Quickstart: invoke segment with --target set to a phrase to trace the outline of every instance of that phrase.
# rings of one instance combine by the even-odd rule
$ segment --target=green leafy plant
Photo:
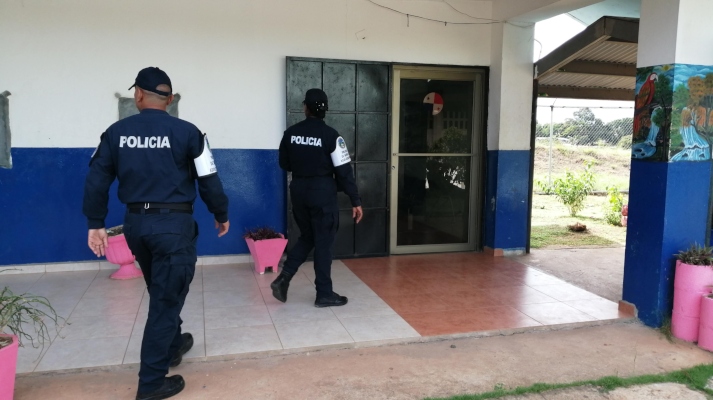
[[[676,254],[676,258],[678,259],[683,263],[691,265],[704,266],[713,266],[713,247],[701,246],[694,242],[687,250],[683,250]]]
[[[623,196],[616,187],[607,187],[608,195],[608,202],[604,205],[605,220],[608,224],[616,226],[621,226],[621,214],[624,204],[624,198]]]
[[[551,195],[554,194],[554,190],[553,186],[546,182],[538,180],[536,180],[534,184],[538,187],[539,191],[547,195]]]
[[[576,216],[584,207],[584,202],[586,198],[592,191],[594,186],[595,178],[591,169],[593,164],[588,163],[585,167],[584,171],[579,175],[575,176],[572,172],[567,171],[564,178],[559,178],[554,181],[553,187],[554,193],[558,200],[566,206],[569,212],[570,216]]]
[[[259,228],[247,229],[244,234],[243,237],[247,239],[251,239],[255,241],[262,240],[281,238],[283,238],[283,236],[270,227],[257,227]]]
[[[58,332],[60,328],[60,321],[65,321],[63,317],[59,317],[47,298],[28,294],[15,294],[6,286],[0,293],[0,332],[17,335],[19,346],[23,346],[24,342],[30,341],[33,347],[44,347],[45,342],[51,340],[48,323],[53,321],[55,330]],[[3,337],[0,341],[0,348],[7,346],[12,343],[12,339]]]

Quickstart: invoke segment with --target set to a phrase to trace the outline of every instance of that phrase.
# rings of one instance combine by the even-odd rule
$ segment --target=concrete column
[[[492,36],[492,60],[490,73],[488,123],[485,212],[484,219],[484,244],[487,251],[491,251],[496,255],[520,254],[524,252],[527,244],[527,229],[529,185],[531,113],[532,98],[534,25],[504,23],[493,27]]]
[[[713,129],[713,34],[708,27],[713,4],[710,0],[642,0],[637,68],[636,105],[634,120],[628,225],[622,307],[635,308],[640,319],[647,325],[658,327],[671,315],[675,254],[694,243],[705,244],[707,237],[711,182],[711,157],[709,137]]]

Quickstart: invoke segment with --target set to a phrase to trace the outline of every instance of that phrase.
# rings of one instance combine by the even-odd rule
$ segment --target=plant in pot
[[[135,258],[128,246],[126,239],[123,233],[123,225],[118,226],[107,229],[108,239],[108,246],[106,250],[106,257],[109,262],[121,266],[118,270],[110,276],[113,279],[118,279],[123,280],[137,278],[143,276],[142,271],[134,265]]]
[[[268,227],[259,227],[261,228],[248,229],[243,236],[245,239],[251,254],[253,258],[256,272],[264,274],[266,268],[270,267],[273,272],[277,272],[278,266],[287,244],[287,239],[284,238],[284,235]]]
[[[49,324],[54,322],[54,329],[58,332],[60,327],[59,323],[65,319],[59,317],[47,298],[28,294],[15,294],[7,286],[0,293],[0,400],[9,400],[13,398],[18,351],[18,346],[22,346],[29,341],[34,348],[44,347],[45,343],[51,340]]]
[[[676,256],[677,260],[675,271],[673,308],[671,326],[673,336],[686,341],[693,342],[698,341],[702,297],[710,293],[710,287],[713,283],[713,247],[700,246],[694,243],[689,249],[679,252]]]

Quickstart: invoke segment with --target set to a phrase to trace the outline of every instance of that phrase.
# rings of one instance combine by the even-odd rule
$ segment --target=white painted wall
[[[131,97],[128,89],[140,68],[157,65],[169,73],[176,92],[181,93],[180,115],[209,134],[214,148],[276,149],[285,126],[285,56],[483,66],[491,65],[491,25],[463,26],[441,24],[414,19],[406,26],[406,17],[377,7],[365,0],[222,0],[209,1],[179,0],[62,0],[1,0],[0,5],[0,89],[12,92],[10,107],[13,147],[95,147],[101,132],[118,118],[116,92]],[[446,20],[467,22],[474,20],[454,11],[443,2],[416,0],[377,0],[382,4],[410,13]],[[469,14],[486,18],[491,16],[490,1],[450,0],[451,4]]]
[[[487,146],[488,150],[530,150],[533,71],[533,54],[534,26],[518,26],[510,24],[496,25],[493,29],[492,59],[490,75]]]
[[[639,48],[637,66],[644,67],[674,63],[704,65],[713,65],[713,35],[710,28],[713,11],[713,1],[709,0],[642,0],[639,36]]]

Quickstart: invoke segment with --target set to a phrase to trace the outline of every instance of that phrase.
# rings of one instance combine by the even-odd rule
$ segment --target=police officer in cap
[[[197,225],[192,216],[197,180],[200,195],[214,216],[219,238],[229,232],[228,199],[223,190],[206,137],[192,124],[169,115],[165,110],[173,99],[171,82],[167,74],[158,68],[150,67],[140,71],[133,86],[135,103],[140,113],[114,123],[101,136],[100,143],[91,159],[84,192],[83,211],[88,220],[88,246],[98,257],[105,255],[108,244],[104,221],[107,214],[108,192],[113,180],[118,177],[118,197],[127,207],[123,228],[128,245],[141,267],[150,297],[149,311],[141,348],[141,362],[136,399],[151,400],[168,398],[180,392],[186,384],[180,374],[166,377],[169,367],[180,365],[183,355],[194,345],[191,333],[182,333],[180,314],[195,272]]]
[[[316,292],[315,307],[343,306],[349,299],[336,293],[332,289],[331,270],[332,255],[331,250],[339,224],[339,213],[337,199],[338,188],[349,196],[353,209],[353,217],[357,224],[362,219],[363,213],[360,200],[351,165],[351,160],[344,140],[336,130],[326,125],[323,120],[328,109],[327,95],[321,89],[309,89],[305,95],[304,108],[306,119],[292,126],[285,131],[279,148],[279,163],[281,168],[293,174],[290,189],[294,218],[302,234],[296,244],[291,250],[280,274],[271,285],[273,296],[281,302],[286,301],[290,281],[313,248]]]

